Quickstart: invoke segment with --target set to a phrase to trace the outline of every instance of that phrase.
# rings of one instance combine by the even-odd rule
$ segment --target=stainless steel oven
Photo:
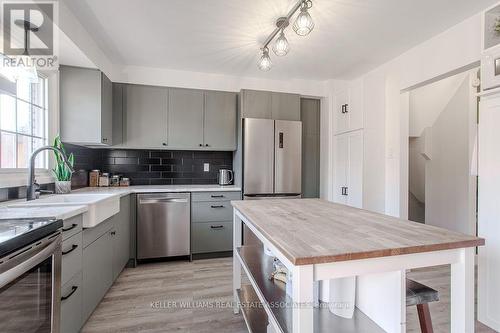
[[[46,333],[59,333],[60,329],[61,249],[62,236],[59,230],[49,235],[0,258],[0,331],[6,333]]]

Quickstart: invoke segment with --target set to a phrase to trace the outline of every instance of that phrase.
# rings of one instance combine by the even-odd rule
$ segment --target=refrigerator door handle
[[[283,143],[284,140],[283,135],[284,137],[283,132],[279,132],[279,148],[282,149],[284,148],[284,144]]]

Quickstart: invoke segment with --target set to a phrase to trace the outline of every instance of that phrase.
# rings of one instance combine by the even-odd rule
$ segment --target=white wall
[[[480,58],[481,44],[481,15],[477,14],[429,40],[419,45],[387,63],[361,77],[365,82],[365,126],[368,130],[369,137],[364,141],[370,145],[365,148],[369,165],[365,166],[371,169],[365,171],[364,201],[367,209],[381,210],[392,215],[403,216],[407,213],[408,175],[408,148],[407,139],[409,134],[408,121],[408,109],[401,101],[401,91],[436,80],[458,70],[477,66]],[[410,96],[406,96],[408,104]]]
[[[471,126],[470,122],[475,123],[470,115],[477,112],[475,108],[471,108],[471,98],[473,94],[471,83],[468,76],[462,77],[462,82],[459,88],[439,115],[431,128],[431,142],[432,156],[430,160],[426,162],[425,173],[425,196],[426,200],[425,217],[426,224],[432,225],[468,234],[475,234],[475,223],[470,218],[475,210],[475,205],[471,207],[470,202],[475,202],[475,187],[474,178],[470,174],[472,151],[469,151],[470,142],[473,136],[470,132]],[[468,211],[473,208],[473,212]]]
[[[410,92],[410,124],[409,133],[410,137],[417,137],[421,136],[425,128],[432,126],[442,111],[446,106],[462,84],[464,79],[468,74],[465,72],[447,78],[421,87]]]
[[[420,202],[425,203],[426,198],[425,193],[426,175],[425,173],[426,161],[421,153],[424,147],[424,137],[417,137],[415,138],[410,138],[409,143],[409,190]]]

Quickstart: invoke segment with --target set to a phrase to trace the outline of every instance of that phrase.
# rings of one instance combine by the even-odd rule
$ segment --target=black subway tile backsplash
[[[216,184],[218,170],[222,168],[232,169],[232,152],[188,151],[129,150],[125,149],[92,149],[69,144],[65,144],[67,152],[75,154],[75,170],[88,170],[96,169],[130,178],[132,185],[164,185],[177,184],[181,185],[192,184]],[[210,163],[210,172],[203,172],[203,163]]]

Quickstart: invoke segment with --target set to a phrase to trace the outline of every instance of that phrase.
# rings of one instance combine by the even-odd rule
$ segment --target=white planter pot
[[[55,181],[55,193],[60,194],[66,194],[71,192],[71,181]]]

